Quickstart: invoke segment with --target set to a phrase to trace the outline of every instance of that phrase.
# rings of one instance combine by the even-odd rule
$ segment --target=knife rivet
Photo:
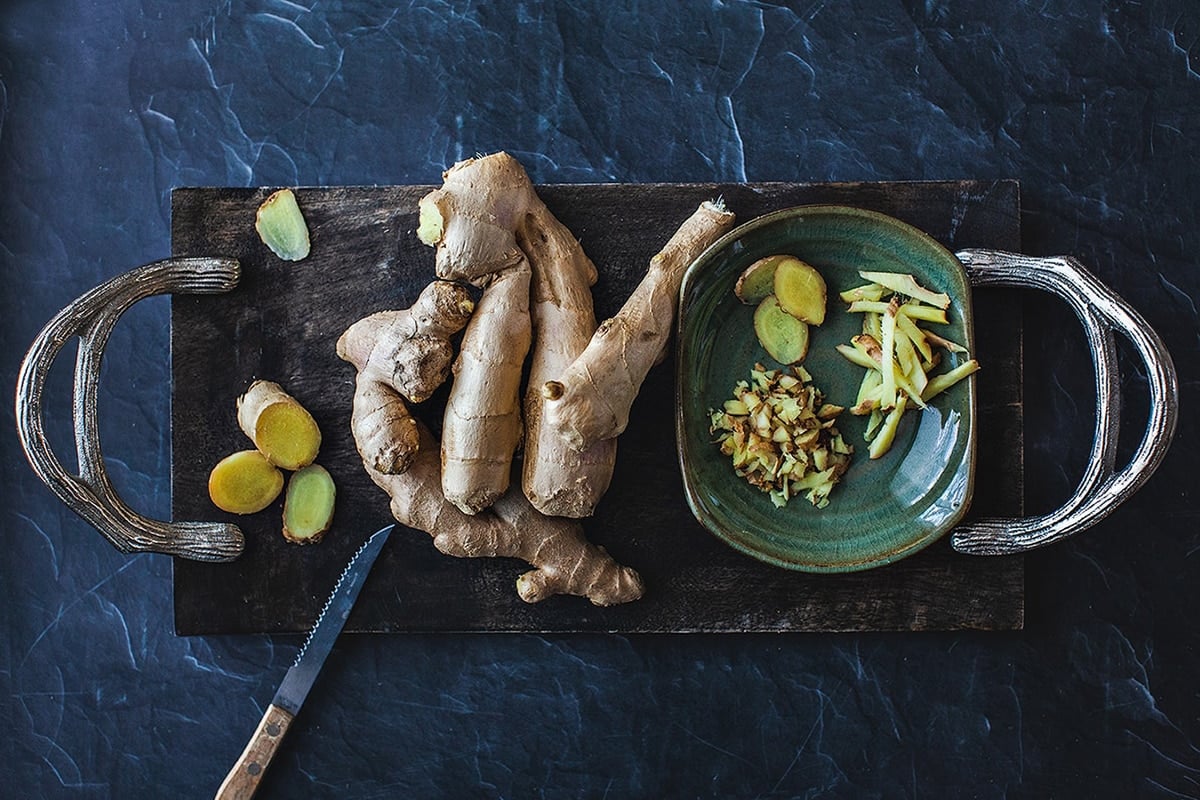
[[[261,771],[261,766],[256,762],[252,762],[247,765],[247,772],[251,775],[258,775]]]
[[[271,723],[266,727],[266,732],[269,736],[274,737],[280,735],[280,726],[276,723]]]

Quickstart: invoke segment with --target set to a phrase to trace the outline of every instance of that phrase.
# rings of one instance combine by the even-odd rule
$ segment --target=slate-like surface
[[[11,392],[21,351],[55,311],[102,280],[169,253],[169,190],[177,186],[428,184],[460,156],[506,147],[523,158],[537,182],[762,181],[1012,178],[1022,181],[1023,249],[1034,254],[1073,253],[1132,303],[1162,334],[1180,369],[1183,413],[1176,441],[1158,475],[1114,516],[1082,536],[1027,557],[1027,629],[1019,633],[708,636],[357,636],[341,641],[261,789],[267,797],[1195,797],[1200,794],[1200,708],[1195,679],[1200,636],[1200,529],[1194,504],[1200,347],[1197,186],[1200,182],[1200,12],[1191,0],[998,2],[644,3],[287,2],[283,0],[9,0],[0,5],[0,374]],[[22,462],[9,403],[0,404],[3,565],[0,569],[0,786],[16,797],[209,797],[241,749],[301,642],[294,636],[177,637],[172,633],[171,564],[164,556],[121,556],[50,496]],[[1073,490],[1090,445],[1092,377],[1076,322],[1062,304],[1035,296],[1027,300],[1026,468],[1029,512],[1048,510]],[[101,423],[113,478],[140,511],[168,515],[168,303],[140,306],[117,328],[101,394]],[[1126,454],[1144,417],[1145,385],[1137,363],[1124,359]],[[52,376],[61,401],[49,433],[67,446],[69,369]]]
[[[430,186],[297,189],[312,235],[314,252],[299,264],[284,263],[269,253],[249,223],[270,189],[179,189],[172,198],[172,250],[178,256],[217,254],[239,258],[243,277],[228,294],[172,297],[172,518],[233,521],[246,533],[246,552],[230,564],[176,561],[174,569],[175,628],[181,634],[305,631],[319,615],[327,591],[364,537],[390,519],[387,497],[367,478],[349,432],[354,370],[335,356],[334,341],[354,321],[382,309],[407,307],[433,277],[433,252],[416,240],[417,202]],[[614,482],[585,531],[590,539],[642,573],[648,592],[639,602],[603,609],[575,597],[529,606],[515,595],[515,579],[528,567],[520,562],[450,559],[438,552],[424,533],[408,531],[388,543],[347,625],[359,631],[716,632],[984,629],[1019,629],[1024,610],[1023,557],[981,559],[954,553],[947,540],[888,568],[842,576],[797,574],[760,563],[721,544],[695,521],[685,501],[675,448],[675,361],[670,357],[649,374],[619,444]],[[1014,181],[850,184],[624,184],[543,186],[538,190],[550,209],[584,242],[600,273],[593,295],[600,320],[615,314],[643,276],[650,258],[700,203],[719,196],[744,220],[778,209],[812,203],[855,204],[894,215],[955,245],[1018,249],[1018,188]],[[216,460],[249,444],[236,426],[234,399],[257,378],[278,379],[310,409],[324,432],[319,461],[338,481],[338,502],[331,532],[318,547],[297,548],[279,536],[280,502],[256,516],[222,515],[207,498],[207,477]],[[983,291],[973,297],[978,317],[974,355],[987,365],[978,381],[978,496],[970,516],[1022,516],[1021,293]],[[444,392],[414,410],[439,431]]]

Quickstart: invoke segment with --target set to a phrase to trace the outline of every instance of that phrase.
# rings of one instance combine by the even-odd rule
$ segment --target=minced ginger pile
[[[811,377],[802,366],[791,367],[790,371],[768,370],[761,364],[756,364],[748,381],[739,381],[734,388],[733,398],[724,402],[723,409],[711,412],[711,432],[715,434],[722,453],[731,458],[736,474],[768,494],[775,507],[783,507],[791,498],[803,494],[818,509],[828,505],[830,492],[850,465],[853,448],[844,441],[835,424],[844,407],[826,403],[821,392],[811,384]]]

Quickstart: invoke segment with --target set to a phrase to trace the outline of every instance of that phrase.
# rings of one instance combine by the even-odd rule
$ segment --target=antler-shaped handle
[[[228,291],[236,286],[241,272],[236,258],[184,258],[165,260],[145,265],[113,278],[74,301],[55,316],[34,340],[20,368],[16,394],[16,415],[18,432],[24,451],[36,474],[65,504],[99,530],[120,552],[156,552],[203,561],[228,561],[238,556],[244,548],[244,537],[238,526],[222,523],[166,522],[149,519],[132,510],[118,497],[108,477],[101,452],[96,408],[101,358],[111,332],[120,316],[139,300],[163,293],[212,294]],[[73,411],[79,475],[69,475],[52,451],[42,426],[43,395],[48,371],[65,344],[76,335],[80,338],[75,368]]]
[[[1089,342],[1096,374],[1097,406],[1095,437],[1085,475],[1073,496],[1059,509],[1044,516],[1021,519],[981,519],[956,528],[952,536],[952,546],[962,553],[997,555],[1022,552],[1066,538],[1097,523],[1140,488],[1158,468],[1170,444],[1178,414],[1178,387],[1174,364],[1161,339],[1132,307],[1087,271],[1077,260],[1069,257],[1041,258],[990,250],[966,250],[957,254],[974,286],[1001,286],[1039,288],[1063,298],[1079,317]],[[1120,420],[1120,390],[1114,330],[1128,338],[1146,366],[1150,395],[1150,409],[1146,432],[1128,465],[1119,474],[1114,472]]]

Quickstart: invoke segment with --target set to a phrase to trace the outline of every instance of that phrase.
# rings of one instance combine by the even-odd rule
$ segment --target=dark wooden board
[[[417,201],[430,186],[307,188],[297,191],[312,233],[312,255],[298,264],[281,263],[261,244],[253,228],[255,210],[269,190],[225,188],[179,189],[172,194],[174,256],[217,255],[239,257],[244,274],[238,289],[226,295],[172,298],[172,507],[175,520],[232,519],[247,533],[246,552],[232,564],[174,563],[175,628],[180,635],[303,631],[310,627],[343,566],[366,535],[390,521],[387,499],[364,475],[348,429],[354,372],[334,355],[334,341],[351,322],[377,310],[408,307],[433,274],[433,252],[415,239]],[[694,520],[684,500],[674,448],[672,361],[651,372],[620,444],[616,477],[596,516],[584,523],[588,536],[643,574],[648,592],[639,602],[601,610],[576,597],[526,605],[514,593],[514,580],[526,567],[517,561],[452,559],[437,552],[426,534],[401,528],[392,537],[347,624],[355,631],[536,631],[693,632],[985,629],[1015,629],[1023,626],[1024,575],[1021,557],[983,558],[956,555],[945,539],[915,556],[888,567],[847,575],[808,575],[766,566],[721,544]],[[721,195],[742,221],[778,208],[809,203],[838,203],[880,210],[912,223],[953,248],[979,246],[1019,250],[1019,189],[1015,181],[824,184],[551,185],[538,188],[548,206],[580,239],[601,272],[594,296],[599,317],[614,314],[644,272],[649,258],[699,202]],[[277,379],[308,406],[326,434],[319,461],[333,473],[340,491],[334,528],[321,545],[297,548],[279,535],[279,503],[256,516],[224,516],[207,500],[207,474],[216,460],[248,445],[235,422],[234,398],[255,378]],[[977,488],[971,516],[1022,514],[1021,297],[1016,293],[986,289],[976,293],[977,355],[984,366],[979,381]],[[436,397],[419,412],[436,425]]]

